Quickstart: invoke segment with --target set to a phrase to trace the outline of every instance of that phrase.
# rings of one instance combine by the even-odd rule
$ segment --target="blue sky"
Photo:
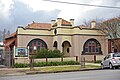
[[[85,19],[86,20],[90,20],[98,18],[101,19],[106,19],[118,16],[120,15],[120,9],[112,9],[102,8],[86,6],[75,5],[69,4],[65,4],[49,2],[41,0],[0,0],[0,28],[3,29],[5,28],[10,30],[12,32],[16,31],[16,28],[19,26],[25,26],[33,21],[38,22],[46,22],[50,23],[52,19],[61,18],[68,20],[71,19],[75,19],[75,25],[79,25],[83,23]],[[57,1],[62,1],[78,3],[85,3],[95,5],[100,5],[115,6],[119,6],[120,8],[120,0],[59,0]]]

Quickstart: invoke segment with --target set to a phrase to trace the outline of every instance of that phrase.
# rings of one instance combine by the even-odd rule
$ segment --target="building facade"
[[[29,55],[35,54],[34,53],[34,49],[48,49],[52,50],[57,49],[64,53],[64,56],[78,56],[80,60],[81,56],[83,56],[87,58],[85,59],[92,60],[96,59],[96,56],[100,56],[108,54],[108,39],[107,39],[105,34],[104,34],[99,30],[95,28],[95,21],[92,21],[91,23],[91,27],[86,27],[82,25],[83,26],[74,26],[74,19],[70,19],[70,21],[67,21],[61,18],[57,18],[57,20],[52,20],[51,23],[38,23],[34,22],[31,24],[29,24],[25,27],[18,27],[16,32],[12,35],[6,38],[5,40],[6,48],[9,47],[11,50],[13,47],[12,45],[16,46],[16,48],[28,48],[29,46]]]

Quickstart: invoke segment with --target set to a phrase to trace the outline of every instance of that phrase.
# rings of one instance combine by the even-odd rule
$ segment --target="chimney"
[[[36,21],[33,21],[33,25],[35,22]]]
[[[52,28],[53,26],[56,22],[56,20],[51,20],[51,24]]]
[[[96,21],[94,20],[92,20],[91,24],[91,28],[94,29],[96,25]]]
[[[72,27],[74,27],[74,19],[70,19],[70,24],[71,22]]]
[[[61,27],[62,22],[62,18],[57,18],[57,26],[60,27]]]

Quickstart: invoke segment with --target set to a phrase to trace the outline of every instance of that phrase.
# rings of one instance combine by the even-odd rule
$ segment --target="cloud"
[[[0,0],[0,20],[7,19],[10,14],[10,10],[12,6],[11,7],[12,3],[12,0]]]
[[[79,15],[77,19],[75,20],[77,20],[76,24],[83,23],[85,19],[87,21],[98,18],[99,19],[107,19],[119,16],[120,14],[120,9],[114,9],[110,8],[112,9],[108,8],[110,9],[106,8],[102,8],[96,7],[96,8],[89,10],[89,9],[84,12],[80,13],[83,15]],[[100,5],[113,6],[120,7],[120,0],[108,0],[110,1],[106,0],[101,0],[101,1]]]
[[[50,19],[55,19],[59,17],[68,20],[72,18],[75,19],[75,24],[78,25],[82,24],[84,21],[85,20],[91,20],[97,18],[102,18],[106,19],[118,16],[119,14],[120,16],[120,9],[112,9],[104,8],[94,7],[78,5],[66,4],[57,3],[49,2],[41,0],[0,0],[0,28],[4,28],[11,29],[11,31],[15,31],[17,27],[18,26],[20,25],[25,26],[33,21],[38,22],[49,22],[52,20]],[[58,0],[61,1],[69,2],[80,3],[85,3],[95,5],[103,5],[120,7],[120,0],[86,0],[67,0]]]
[[[55,9],[51,11],[40,10],[38,11],[34,11],[32,10],[34,9],[29,6],[25,4],[24,3],[17,0],[13,0],[13,3],[11,9],[7,10],[9,11],[9,15],[5,18],[4,16],[2,20],[0,20],[1,21],[3,22],[1,24],[0,22],[0,26],[2,26],[2,28],[10,29],[12,32],[15,31],[18,26],[25,26],[33,21],[38,22],[50,22],[52,18],[53,19],[57,18],[57,17],[60,12],[60,10],[56,9]],[[1,16],[4,14],[2,13],[1,13],[2,15]],[[7,12],[6,13],[7,15]]]

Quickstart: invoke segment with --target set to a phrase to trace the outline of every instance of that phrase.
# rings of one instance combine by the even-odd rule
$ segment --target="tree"
[[[98,30],[99,29],[108,36],[109,39],[111,39],[114,45],[114,46],[117,50],[118,51],[120,52],[120,40],[117,39],[120,38],[120,17],[118,17],[116,18],[108,19],[108,20],[101,22],[97,25]]]
[[[94,21],[96,22],[96,26],[97,25],[105,19],[100,18],[102,19],[97,18],[95,19],[89,20],[85,20],[83,21],[83,25],[87,27],[91,27],[91,22]]]
[[[0,41],[4,41],[5,37],[9,35],[10,35],[10,31],[5,29],[3,30],[4,31],[0,30]]]

